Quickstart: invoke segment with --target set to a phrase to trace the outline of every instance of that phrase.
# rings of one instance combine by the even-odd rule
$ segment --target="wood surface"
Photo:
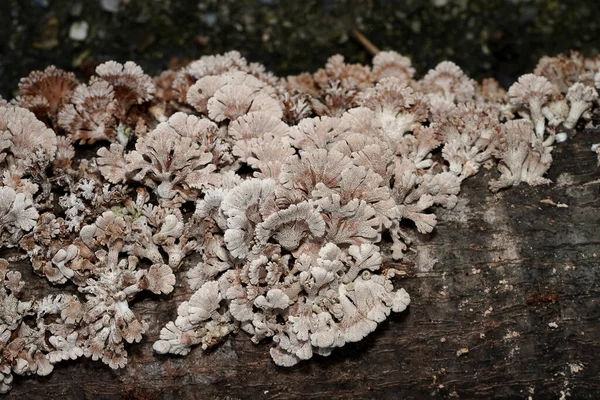
[[[396,282],[409,292],[413,300],[407,312],[393,315],[363,341],[337,350],[328,358],[317,356],[290,369],[276,367],[270,359],[268,342],[255,345],[241,332],[206,354],[198,347],[186,357],[154,355],[152,345],[165,323],[176,316],[177,305],[189,297],[181,275],[175,292],[165,298],[145,298],[135,302],[133,309],[151,325],[142,343],[129,346],[129,364],[118,372],[101,363],[85,359],[58,364],[48,377],[15,377],[15,384],[7,399],[229,399],[340,398],[381,399],[468,398],[594,399],[600,398],[600,171],[589,145],[600,140],[599,132],[585,131],[559,146],[553,151],[554,163],[548,175],[555,184],[535,188],[523,185],[493,195],[487,188],[487,181],[498,172],[485,169],[464,183],[457,209],[439,212],[439,224],[433,234],[421,236],[416,246],[419,262],[406,268],[409,276]],[[27,261],[15,265],[22,271],[31,295],[42,296],[54,289],[33,274]]]

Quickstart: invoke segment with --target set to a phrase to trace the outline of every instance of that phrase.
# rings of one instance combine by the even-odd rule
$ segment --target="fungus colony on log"
[[[525,74],[506,92],[492,78],[476,83],[452,62],[443,62],[417,80],[409,59],[393,51],[378,53],[371,66],[344,63],[342,55],[333,56],[317,73],[277,78],[260,64],[249,63],[237,52],[205,57],[151,79],[134,63],[105,62],[87,84],[54,67],[32,73],[18,84],[20,95],[9,102],[0,99],[0,245],[29,260],[35,273],[59,288],[44,298],[29,297],[20,273],[10,269],[20,256],[0,260],[0,392],[8,392],[14,375],[48,375],[58,361],[87,356],[117,369],[127,364],[126,344],[141,341],[149,323],[130,306],[141,291],[159,295],[173,292],[177,272],[194,294],[178,308],[176,318],[165,325],[153,347],[156,352],[186,355],[196,344],[205,349],[220,343],[231,333],[244,330],[255,343],[271,339],[270,353],[276,365],[291,366],[316,354],[325,356],[347,343],[361,340],[392,312],[404,311],[411,299],[393,278],[405,273],[396,269],[410,248],[412,238],[435,229],[437,208],[454,208],[461,183],[484,166],[498,170],[488,187],[494,192],[524,182],[531,185],[550,183],[544,176],[551,163],[553,146],[573,133],[572,127],[592,123],[591,110],[597,104],[600,61],[583,58],[579,53],[542,58],[533,74]]]

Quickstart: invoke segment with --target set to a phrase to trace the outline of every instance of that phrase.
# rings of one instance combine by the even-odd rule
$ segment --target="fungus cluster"
[[[255,343],[271,339],[270,354],[277,365],[290,366],[316,355],[327,356],[338,347],[363,339],[393,312],[402,312],[411,300],[395,279],[404,274],[395,261],[408,259],[412,239],[435,229],[437,208],[454,208],[463,180],[478,173],[481,167],[497,165],[498,172],[489,185],[493,192],[525,182],[531,185],[545,184],[554,144],[566,139],[581,119],[590,124],[600,82],[599,63],[576,54],[542,59],[533,74],[524,75],[505,92],[492,78],[479,83],[469,79],[457,65],[445,61],[418,80],[409,59],[391,51],[378,53],[371,66],[348,64],[337,54],[315,73],[279,78],[235,52],[205,57],[151,79],[134,63],[105,62],[87,83],[80,83],[73,74],[51,67],[22,79],[16,99],[0,102],[0,245],[9,260],[0,259],[0,392],[9,391],[13,375],[48,375],[58,361],[87,356],[117,369],[127,363],[126,343],[140,342],[149,325],[131,304],[142,291],[158,296],[173,292],[178,274],[194,294],[178,307],[175,318],[162,329],[153,349],[159,353],[187,354],[195,344],[205,349],[222,342],[231,332],[245,331]],[[26,297],[20,273],[9,269],[20,253],[30,260],[34,272],[65,292],[40,298]]]

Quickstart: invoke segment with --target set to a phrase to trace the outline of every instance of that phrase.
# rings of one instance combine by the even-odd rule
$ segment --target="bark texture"
[[[521,185],[494,195],[487,190],[487,181],[497,172],[484,170],[464,183],[457,209],[439,213],[439,223],[433,234],[420,237],[415,247],[418,251],[415,265],[405,266],[409,274],[398,282],[409,292],[413,300],[407,312],[392,316],[364,341],[339,349],[328,358],[318,357],[290,369],[276,367],[270,359],[267,342],[256,346],[241,332],[207,354],[197,347],[188,357],[158,356],[151,349],[163,325],[175,317],[177,305],[188,297],[182,276],[174,293],[165,299],[144,298],[133,306],[135,311],[149,322],[150,328],[143,342],[129,347],[130,361],[124,370],[114,371],[99,362],[85,360],[59,363],[50,377],[17,377],[7,399],[98,399],[119,398],[134,399],[251,398],[255,399],[306,398],[416,399],[427,398],[554,398],[595,399],[600,389],[600,267],[600,196],[600,171],[589,145],[598,140],[598,132],[583,132],[554,150],[554,162],[549,175],[555,184],[537,188]],[[50,289],[43,279],[34,277],[27,261],[18,265],[33,295],[47,294]]]

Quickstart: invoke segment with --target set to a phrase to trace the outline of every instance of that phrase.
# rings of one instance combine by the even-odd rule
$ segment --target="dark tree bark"
[[[549,175],[555,184],[534,188],[523,184],[495,195],[488,191],[487,182],[497,172],[484,170],[464,183],[457,208],[439,213],[439,223],[433,234],[419,238],[417,264],[408,267],[408,276],[398,281],[410,294],[413,300],[407,312],[392,316],[364,341],[339,349],[328,358],[318,357],[289,369],[276,367],[268,356],[269,343],[255,345],[241,332],[207,354],[197,347],[185,358],[155,355],[151,348],[162,326],[175,317],[177,305],[189,296],[182,284],[166,299],[147,298],[137,302],[133,309],[151,324],[143,343],[130,346],[128,366],[116,372],[101,363],[84,360],[60,363],[49,377],[16,377],[14,387],[7,398],[84,399],[125,398],[132,399],[227,398],[354,398],[393,399],[449,398],[559,398],[596,399],[600,390],[600,268],[600,226],[599,199],[600,171],[589,145],[598,139],[597,132],[584,132],[553,150],[554,162]],[[50,288],[42,279],[34,277],[27,262],[18,265],[34,295],[46,294]]]

